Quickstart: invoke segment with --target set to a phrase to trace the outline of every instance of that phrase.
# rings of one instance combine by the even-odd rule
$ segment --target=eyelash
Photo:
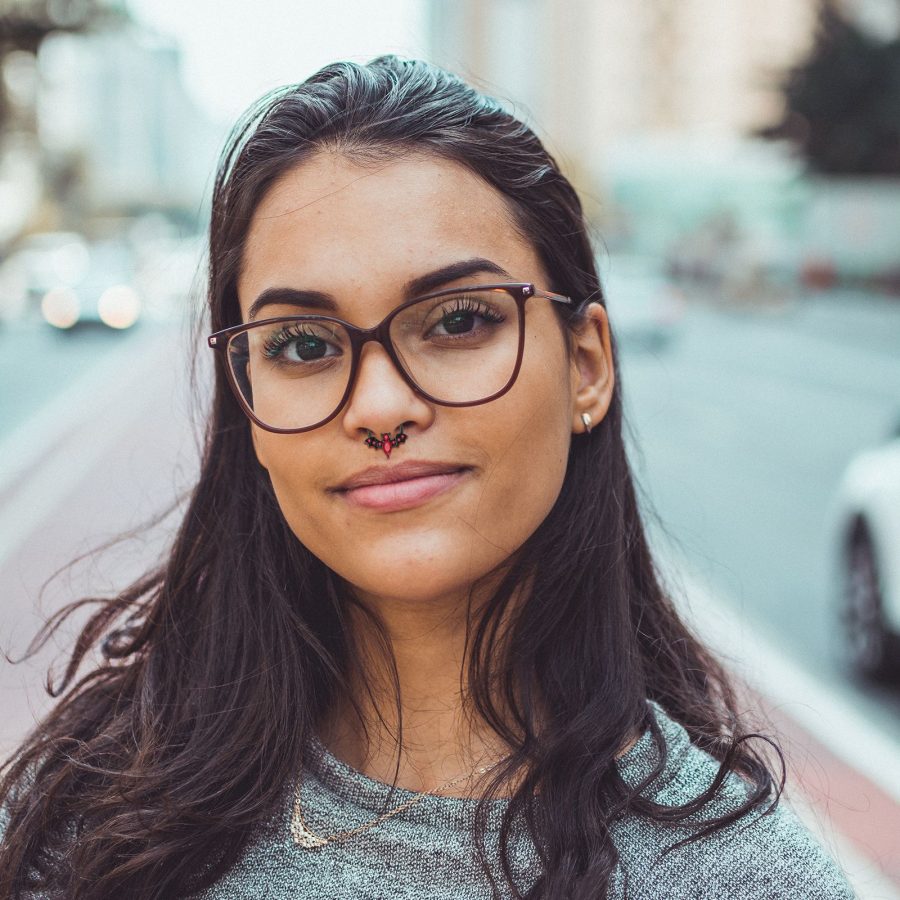
[[[263,346],[266,359],[272,359],[279,355],[282,350],[293,340],[305,337],[310,337],[322,340],[321,336],[307,330],[301,325],[294,324],[284,328],[267,338]]]
[[[461,311],[477,313],[486,320],[492,322],[501,322],[505,319],[504,315],[478,301],[473,300],[468,297],[453,298],[455,304],[452,309],[442,308],[442,315],[446,316]]]

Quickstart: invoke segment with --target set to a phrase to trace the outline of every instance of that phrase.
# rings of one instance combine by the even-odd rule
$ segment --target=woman
[[[835,865],[778,801],[781,787],[745,739],[725,673],[682,624],[661,587],[644,536],[622,439],[622,404],[614,344],[578,198],[533,133],[494,102],[428,64],[385,57],[363,66],[343,62],[262,100],[235,131],[224,154],[214,190],[210,245],[210,344],[218,359],[215,398],[200,478],[167,563],[95,613],[77,645],[68,677],[96,646],[104,661],[73,684],[9,766],[3,786],[8,818],[0,875],[2,896],[364,898],[389,897],[848,897],[851,893]]]

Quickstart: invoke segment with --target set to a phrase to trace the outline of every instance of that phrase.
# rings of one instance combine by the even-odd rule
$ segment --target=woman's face
[[[578,350],[570,357],[550,300],[533,297],[526,302],[526,334],[522,369],[512,389],[499,399],[476,407],[450,408],[427,402],[407,385],[381,346],[371,341],[363,349],[354,390],[339,416],[318,429],[298,434],[275,434],[251,425],[257,457],[269,474],[282,511],[296,538],[363,596],[419,601],[457,596],[509,558],[544,520],[561,489],[572,431],[581,431],[579,412],[588,409],[596,423],[605,411],[585,401],[586,382],[603,374],[612,392],[608,331],[601,307],[584,341],[602,348],[590,359]],[[287,287],[330,295],[336,308],[331,314],[363,328],[375,325],[405,299],[405,285],[448,266],[471,260],[489,260],[510,277],[479,269],[431,289],[511,281],[532,282],[546,291],[551,286],[533,248],[518,235],[501,194],[460,165],[420,155],[362,168],[337,153],[323,152],[279,178],[256,209],[246,241],[238,290],[244,321],[254,300],[266,289]],[[445,472],[405,485],[341,489],[363,470],[391,470],[412,462],[438,463]],[[409,439],[388,457],[364,444],[368,433],[394,432],[401,423]],[[304,309],[280,303],[266,306],[257,318],[299,314]]]

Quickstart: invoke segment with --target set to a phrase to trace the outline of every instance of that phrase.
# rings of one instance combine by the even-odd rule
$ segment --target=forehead
[[[477,175],[457,163],[424,156],[413,156],[362,166],[337,153],[322,153],[290,170],[274,183],[254,212],[245,245],[238,290],[244,316],[257,294],[269,287],[292,287],[329,292],[344,306],[384,299],[397,303],[397,291],[404,282],[465,258],[482,257],[493,260],[521,281],[544,281],[536,253],[514,226],[511,211],[502,195]]]

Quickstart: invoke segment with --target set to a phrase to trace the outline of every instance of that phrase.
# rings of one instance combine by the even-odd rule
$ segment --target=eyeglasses
[[[299,433],[320,427],[338,415],[352,393],[363,346],[371,340],[381,344],[408,385],[425,400],[448,407],[476,406],[499,398],[513,386],[521,367],[525,340],[525,302],[534,296],[570,306],[575,302],[566,296],[539,290],[532,283],[502,283],[444,289],[409,301],[397,307],[377,325],[367,330],[328,315],[296,315],[265,319],[220,330],[208,337],[209,346],[224,353],[229,382],[245,414],[260,427],[275,433]]]

